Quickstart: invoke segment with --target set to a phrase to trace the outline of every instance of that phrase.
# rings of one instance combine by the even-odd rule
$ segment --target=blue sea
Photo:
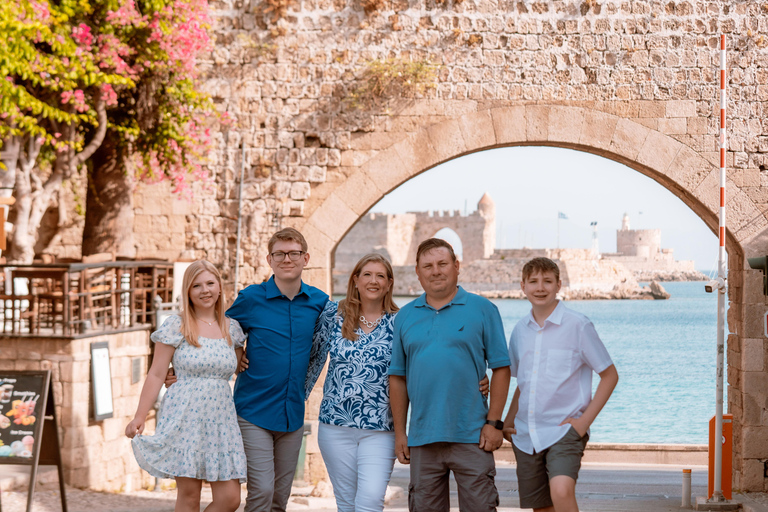
[[[717,296],[704,291],[704,282],[671,282],[662,284],[671,295],[670,300],[618,300],[570,301],[566,305],[590,317],[612,357],[621,379],[611,398],[591,428],[591,441],[608,443],[707,444],[708,422],[715,413],[716,376]],[[500,311],[508,337],[517,321],[530,311],[529,303],[525,300],[493,299]],[[515,386],[514,379],[510,386],[510,399]],[[600,377],[595,375],[593,387],[597,386]],[[398,298],[400,306],[410,299]]]

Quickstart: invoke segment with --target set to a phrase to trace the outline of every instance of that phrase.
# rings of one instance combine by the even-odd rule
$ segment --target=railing
[[[173,289],[173,262],[153,261],[124,261],[97,263],[85,263],[14,265],[0,265],[0,335],[77,337],[144,327],[155,327],[156,314],[154,305],[155,297],[160,297],[162,302],[171,302]]]

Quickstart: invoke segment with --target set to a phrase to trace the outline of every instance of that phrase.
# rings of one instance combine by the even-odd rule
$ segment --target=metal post
[[[237,227],[236,250],[235,272],[234,289],[234,294],[238,294],[239,280],[240,252],[241,238],[241,219],[244,173],[245,162],[246,146],[244,139],[242,139],[241,142],[242,149],[241,160],[241,168],[239,188],[238,201]]]
[[[683,469],[682,478],[682,493],[681,508],[691,508],[691,469]]]
[[[720,198],[719,223],[718,292],[717,343],[716,396],[716,411],[714,449],[714,477],[712,502],[726,502],[722,492],[722,441],[723,419],[724,355],[725,325],[725,298],[726,288],[725,284],[726,272],[725,261],[726,257],[725,244],[726,225],[725,208],[726,171],[726,71],[725,36],[721,34],[720,63]]]

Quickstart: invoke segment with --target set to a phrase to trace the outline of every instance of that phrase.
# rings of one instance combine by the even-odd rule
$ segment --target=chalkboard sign
[[[0,463],[9,464],[32,464],[35,459],[34,455],[38,452],[44,418],[44,408],[46,403],[49,377],[49,372],[0,372]]]
[[[67,512],[66,499],[63,477],[62,464],[53,393],[50,380],[51,376],[50,370],[44,371],[0,371],[0,464],[23,465],[31,465],[27,504],[27,512],[31,511],[37,473],[38,465],[57,465],[62,511]],[[0,502],[0,512],[3,506]]]

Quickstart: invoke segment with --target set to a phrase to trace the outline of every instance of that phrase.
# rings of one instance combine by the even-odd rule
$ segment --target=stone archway
[[[620,162],[655,180],[682,200],[715,232],[718,224],[717,214],[719,202],[719,170],[711,161],[677,140],[632,120],[591,109],[558,105],[530,105],[496,108],[470,113],[434,124],[411,134],[362,163],[325,198],[313,205],[305,222],[296,224],[312,242],[316,283],[320,286],[328,286],[321,274],[330,266],[328,261],[333,248],[359,218],[386,194],[409,179],[450,159],[473,152],[500,147],[522,145],[555,146],[588,152]],[[727,185],[728,246],[732,263],[744,257],[742,244],[768,228],[768,221],[758,205],[730,179]]]
[[[361,216],[387,193],[414,176],[450,159],[473,152],[499,147],[521,145],[557,146],[593,153],[622,163],[655,180],[683,201],[715,232],[718,224],[719,186],[719,168],[705,156],[672,137],[647,127],[635,120],[583,107],[538,104],[495,108],[468,113],[427,126],[380,151],[360,163],[346,180],[315,205],[305,222],[297,224],[307,238],[313,253],[313,267],[308,276],[316,285],[328,289],[333,251],[338,243]],[[762,334],[749,319],[753,314],[761,316],[764,300],[753,284],[745,287],[745,279],[751,271],[743,271],[744,255],[760,251],[768,232],[768,222],[760,206],[730,178],[726,206],[728,222],[727,243],[729,254],[729,322],[733,332],[728,339],[728,359],[729,409],[734,415],[734,487],[750,490],[763,490],[761,451],[754,446],[765,446],[768,431],[755,414],[761,410],[760,400],[765,400],[765,391],[758,387],[768,377],[760,358],[763,348]],[[751,362],[746,359],[750,353],[757,359]]]

